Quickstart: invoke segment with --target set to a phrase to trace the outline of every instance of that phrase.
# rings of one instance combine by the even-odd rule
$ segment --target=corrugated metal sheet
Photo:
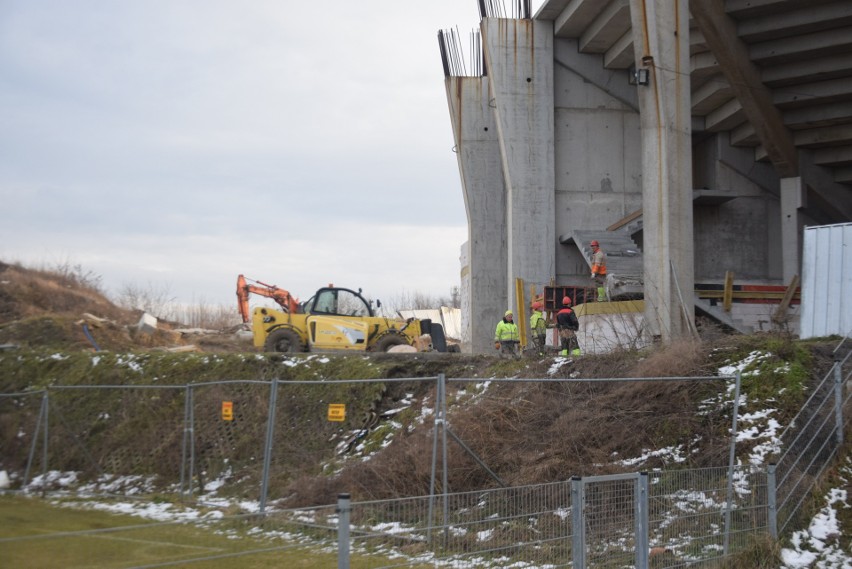
[[[802,272],[800,338],[821,337],[831,335],[848,336],[852,331],[852,223],[825,226],[809,227],[804,230]]]

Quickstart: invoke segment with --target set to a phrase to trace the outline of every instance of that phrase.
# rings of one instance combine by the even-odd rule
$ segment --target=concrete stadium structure
[[[852,221],[852,1],[804,0],[546,0],[533,16],[528,2],[512,3],[517,13],[509,15],[494,0],[479,2],[481,21],[466,50],[455,32],[439,32],[448,101],[468,220],[469,238],[462,248],[462,340],[473,353],[493,351],[493,328],[506,308],[516,306],[516,278],[529,285],[590,286],[588,240],[598,238],[608,256],[608,286],[612,297],[644,295],[645,333],[650,338],[668,341],[693,331],[695,309],[714,310],[694,293],[698,284],[719,285],[729,273],[742,283],[785,285],[800,273],[803,227]]]

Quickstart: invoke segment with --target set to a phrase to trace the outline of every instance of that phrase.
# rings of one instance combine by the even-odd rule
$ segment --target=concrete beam
[[[697,86],[706,82],[707,80],[721,72],[721,67],[715,55],[711,51],[706,51],[690,55],[690,75],[693,86]]]
[[[798,131],[794,133],[794,139],[797,146],[801,147],[816,148],[831,145],[852,145],[852,123],[832,126]]]
[[[735,97],[734,93],[728,84],[724,76],[720,74],[711,78],[705,83],[696,89],[692,88],[691,101],[692,114],[701,116],[706,115],[714,109]]]
[[[852,184],[852,165],[846,166],[833,169],[833,177],[835,182],[845,184]]]
[[[462,270],[462,342],[473,353],[491,353],[493,349],[493,335],[496,324],[495,315],[502,314],[509,302],[505,286],[507,274],[506,195],[496,120],[490,104],[491,94],[488,88],[488,79],[479,77],[447,77],[445,83],[468,223],[467,264]]]
[[[712,111],[705,116],[705,129],[712,131],[723,131],[730,130],[734,128],[748,120],[746,113],[742,105],[738,99],[733,98]]]
[[[791,5],[798,4],[787,0],[726,0],[725,5],[726,11],[729,15],[738,19],[742,19],[751,18],[768,14],[772,14],[789,10]],[[807,0],[807,4],[811,6],[827,2],[832,0]]]
[[[772,92],[772,101],[776,106],[784,108],[793,108],[799,106],[813,106],[847,100],[852,96],[852,77],[840,78],[806,84],[801,84],[777,89]],[[847,109],[852,109],[852,103],[847,103]],[[847,114],[852,115],[852,110],[848,110]]]
[[[843,77],[850,75],[850,56],[847,52],[811,60],[788,62],[761,68],[761,81],[772,88],[795,84],[812,82]]]
[[[777,11],[757,18],[745,19],[739,22],[737,26],[738,34],[741,39],[749,44],[779,38],[789,38],[793,36],[823,31],[828,28],[852,24],[852,3],[845,0],[819,4],[811,4],[789,11]]]
[[[815,59],[819,57],[830,56],[840,52],[848,52],[852,47],[852,27],[846,26],[816,33],[806,34],[753,44],[749,46],[746,56],[754,63],[761,66],[766,66],[786,63],[792,61],[798,61]],[[703,1],[691,0],[695,5],[703,5]]]
[[[633,38],[632,33],[628,31],[611,46],[604,54],[604,67],[607,69],[628,69],[634,63],[634,55]]]
[[[847,123],[852,122],[852,116],[850,116],[850,107],[849,102],[839,102],[835,103],[826,104],[816,107],[807,107],[785,110],[782,115],[785,123],[790,129],[795,130],[825,126],[829,126],[841,123]]]
[[[722,71],[727,78],[750,122],[754,125],[759,138],[768,151],[772,162],[783,177],[795,177],[798,172],[798,159],[791,135],[784,125],[779,110],[773,105],[772,96],[767,87],[760,82],[759,70],[749,57],[749,50],[737,35],[736,27],[725,13],[723,0],[691,0],[690,9],[713,52],[722,66]]]
[[[813,159],[815,164],[826,166],[844,165],[852,165],[852,145],[848,146],[823,148],[813,151]]]
[[[630,11],[627,0],[612,0],[583,31],[579,44],[582,53],[603,53],[619,38],[630,30]]]
[[[554,36],[562,38],[579,38],[586,26],[587,22],[591,20],[601,12],[605,7],[606,3],[599,0],[571,0],[563,3],[564,7],[554,19]],[[548,2],[549,5],[554,2]]]

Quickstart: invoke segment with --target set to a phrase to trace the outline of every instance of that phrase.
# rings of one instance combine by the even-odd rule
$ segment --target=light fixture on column
[[[648,85],[649,81],[650,69],[642,67],[638,69],[632,64],[628,71],[628,83],[631,85]]]

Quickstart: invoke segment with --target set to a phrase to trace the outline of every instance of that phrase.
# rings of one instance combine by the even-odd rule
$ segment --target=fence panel
[[[115,387],[93,386],[85,388],[52,388],[49,395],[49,431],[48,468],[53,471],[76,473],[79,482],[90,482],[95,485],[87,490],[109,493],[135,492],[141,487],[148,489],[165,488],[179,480],[182,466],[182,443],[184,408],[184,389],[180,387],[139,387],[121,386]],[[55,484],[54,480],[34,480],[43,487],[50,488]],[[93,405],[92,389],[107,391],[97,397],[98,405]]]
[[[34,473],[33,469],[42,464],[42,453],[34,454],[43,448],[43,430],[42,405],[45,392],[33,392],[31,393],[0,394],[0,470],[6,470],[11,479],[10,483],[13,488],[27,481]]]
[[[850,406],[851,392],[845,388],[852,372],[852,362],[848,353],[843,360],[836,362],[835,366],[816,387],[802,409],[781,436],[783,452],[777,463],[777,509],[778,531],[783,533],[796,518],[803,502],[818,482],[819,477],[838,452],[844,430],[852,417]],[[838,425],[839,409],[843,409],[844,425]]]
[[[685,567],[700,561],[708,561],[725,557],[725,531],[728,531],[728,552],[732,553],[747,548],[752,536],[768,530],[766,473],[750,466],[734,468],[733,493],[731,497],[730,527],[726,528],[726,510],[728,506],[728,469],[724,467],[690,470],[653,472],[649,474],[649,544],[656,567]]]
[[[370,569],[418,566],[423,563],[440,563],[457,568],[502,567],[571,567],[570,481],[550,484],[391,500],[351,503],[350,532],[353,554],[368,556]]]
[[[585,533],[585,553],[586,567],[590,569],[614,569],[634,566],[636,559],[637,540],[636,519],[637,514],[635,506],[638,487],[638,474],[586,477],[582,479],[584,500],[582,514]]]
[[[259,500],[261,491],[271,383],[266,381],[226,381],[208,383],[190,386],[191,405],[187,420],[192,443],[185,452],[186,468],[185,477],[189,482],[186,486],[190,494],[202,494],[216,490],[227,484],[229,495],[242,497],[248,500]]]

